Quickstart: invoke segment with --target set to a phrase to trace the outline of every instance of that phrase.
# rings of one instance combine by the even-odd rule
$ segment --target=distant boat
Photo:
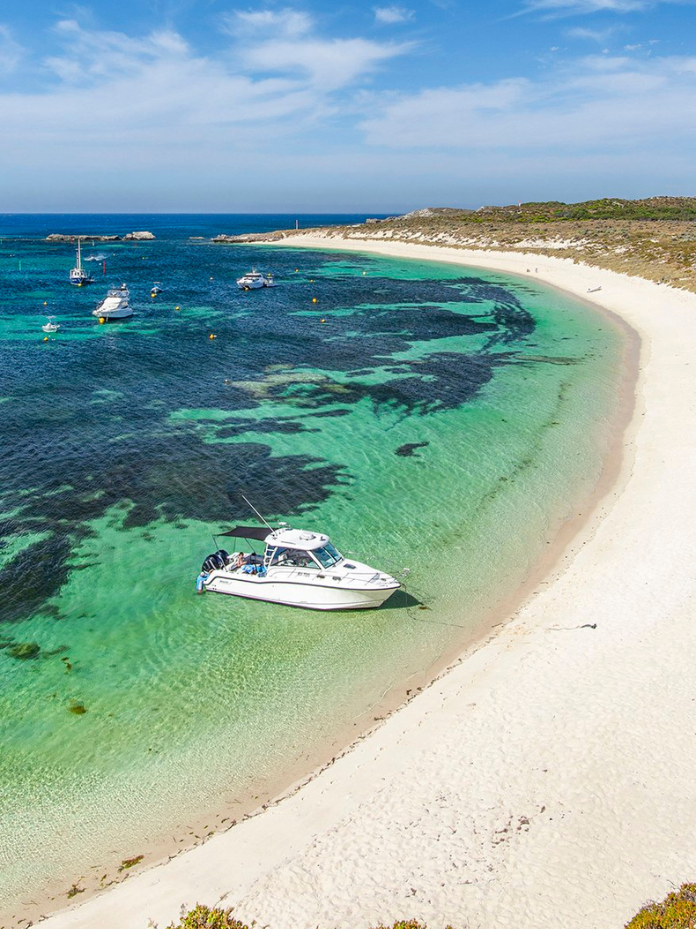
[[[239,288],[244,290],[257,289],[264,287],[276,286],[271,273],[263,274],[252,268],[252,271],[248,272],[236,281]]]
[[[47,318],[48,322],[42,326],[42,330],[47,333],[56,333],[61,326],[53,321],[57,318],[54,316],[48,316]]]
[[[128,318],[133,315],[133,310],[129,302],[129,292],[125,283],[118,288],[113,288],[108,290],[105,299],[93,310],[92,315],[106,322],[112,320],[116,320]]]
[[[601,291],[602,289],[601,285],[596,287],[587,289],[587,293],[592,293]]]
[[[82,266],[81,257],[81,239],[79,236],[77,241],[76,262],[76,266],[70,271],[69,278],[70,283],[77,286],[82,286],[88,284],[93,283],[93,279]]]
[[[163,290],[159,282],[154,282],[149,295],[153,298],[160,294]]]

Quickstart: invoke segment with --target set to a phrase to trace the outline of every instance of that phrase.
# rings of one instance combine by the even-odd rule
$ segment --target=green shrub
[[[232,917],[230,909],[224,910],[217,908],[212,909],[199,904],[192,910],[185,914],[177,924],[170,924],[169,929],[249,929],[244,924]],[[427,929],[423,925],[414,920],[396,921],[390,929]],[[388,929],[383,926],[379,926],[374,929]]]
[[[696,884],[685,882],[677,892],[670,893],[662,903],[651,903],[642,908],[631,921],[627,924],[626,929],[696,929]]]

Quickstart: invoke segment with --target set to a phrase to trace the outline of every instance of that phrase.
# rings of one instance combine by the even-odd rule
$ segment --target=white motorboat
[[[248,290],[274,286],[276,285],[271,273],[264,274],[254,269],[248,272],[238,279],[236,283],[240,289]]]
[[[57,318],[54,316],[48,316],[47,318],[48,322],[42,326],[42,330],[47,333],[54,333],[58,331],[61,326],[53,321]]]
[[[344,557],[333,545],[327,535],[283,526],[279,528],[238,526],[220,535],[246,540],[250,551],[240,551],[230,554],[222,548],[206,558],[197,580],[197,590],[201,593],[209,591],[316,610],[347,610],[377,608],[401,586],[395,578],[365,564]],[[253,542],[264,543],[263,554],[256,554]]]
[[[101,321],[107,322],[111,320],[127,318],[133,316],[133,310],[130,305],[129,301],[130,295],[125,283],[118,288],[113,288],[108,290],[105,299],[93,310],[92,315],[96,317]]]
[[[69,279],[70,283],[77,286],[81,286],[93,283],[93,279],[82,266],[81,257],[81,239],[79,236],[77,241],[76,262],[76,266],[69,272]]]

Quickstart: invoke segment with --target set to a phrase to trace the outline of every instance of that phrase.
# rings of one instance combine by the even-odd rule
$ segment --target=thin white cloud
[[[621,13],[633,12],[642,10],[652,5],[651,0],[526,0],[525,10],[535,12],[561,12],[577,14],[585,14],[606,11]]]
[[[9,74],[16,70],[24,55],[24,51],[22,47],[13,37],[11,31],[8,26],[0,24],[0,73]]]
[[[380,24],[396,24],[410,21],[414,19],[415,11],[396,6],[388,6],[386,7],[374,7],[374,13],[376,22]]]
[[[571,38],[592,41],[602,45],[614,34],[616,30],[612,28],[602,29],[604,30],[581,27],[578,27],[565,30],[565,35]]]
[[[538,80],[518,79],[449,88],[435,88],[397,98],[371,99],[373,115],[361,124],[368,144],[394,149],[448,150],[463,153],[503,150],[537,152],[543,159],[551,152],[600,149],[628,152],[642,145],[653,151],[660,139],[670,139],[672,145],[693,145],[696,141],[696,57],[651,58],[637,63],[635,58],[593,55]]]
[[[522,12],[526,13],[535,12],[550,15],[581,15],[602,12],[611,12],[619,14],[637,12],[653,8],[661,4],[693,5],[696,0],[524,0]]]
[[[316,85],[321,86],[326,90],[333,90],[351,83],[373,70],[382,62],[406,52],[412,47],[408,44],[382,44],[362,39],[330,40],[307,39],[293,42],[271,40],[245,48],[239,53],[245,68],[255,71],[305,74]]]
[[[236,11],[226,15],[223,19],[228,33],[233,36],[237,36],[241,33],[254,33],[290,38],[307,34],[312,30],[314,23],[310,16],[302,11],[287,8],[276,11],[269,10],[255,11]]]
[[[177,33],[167,30],[157,31],[143,39],[135,39],[121,33],[83,29],[76,20],[60,20],[53,31],[64,41],[65,51],[62,56],[50,56],[44,60],[44,66],[66,82],[84,81],[96,78],[112,78],[118,74],[128,74],[158,60],[188,58],[189,47]]]
[[[282,14],[282,28],[269,30],[269,38],[260,30],[254,43],[240,40],[215,58],[197,53],[176,31],[162,30],[140,37],[85,28],[73,18],[59,21],[54,32],[64,50],[43,60],[43,85],[38,89],[0,93],[0,117],[4,140],[0,152],[0,172],[17,165],[42,165],[55,171],[68,162],[89,173],[111,171],[120,176],[137,166],[150,170],[166,162],[174,173],[177,165],[228,165],[231,157],[240,158],[283,140],[293,140],[333,119],[344,120],[355,89],[384,62],[407,51],[410,46],[374,42],[359,38],[339,40],[315,36],[311,20]],[[261,30],[261,19],[246,17],[246,27]]]

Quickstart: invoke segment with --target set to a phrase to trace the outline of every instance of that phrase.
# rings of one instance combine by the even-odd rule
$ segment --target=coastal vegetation
[[[209,908],[198,904],[194,909],[185,914],[178,923],[169,925],[168,929],[250,929],[244,923],[235,919],[232,915],[232,909]],[[396,921],[389,929],[426,929],[422,924],[414,920],[407,920],[403,921]],[[388,929],[380,925],[374,929]],[[449,925],[446,929],[453,929]]]
[[[638,200],[607,198],[568,204],[557,201],[520,203],[506,206],[483,206],[475,210],[444,208],[428,208],[384,219],[368,219],[365,224],[323,229],[322,234],[328,237],[339,236],[351,239],[375,239],[468,249],[509,250],[567,258],[621,273],[640,277],[696,292],[696,198],[659,196]],[[254,235],[255,239],[278,240],[319,230],[303,230]],[[219,237],[218,241],[242,241],[252,237]]]
[[[678,891],[670,893],[662,902],[652,902],[643,907],[627,925],[625,929],[694,929],[696,925],[696,883],[684,883]]]
[[[625,929],[696,929],[696,883],[684,883],[678,891],[670,893],[663,902],[652,902],[643,907],[627,924]],[[200,904],[183,915],[178,923],[170,925],[167,929],[250,929],[244,923],[234,918],[231,909],[210,908]],[[427,929],[422,924],[415,920],[395,921],[389,929]],[[381,925],[374,929],[388,929]]]

